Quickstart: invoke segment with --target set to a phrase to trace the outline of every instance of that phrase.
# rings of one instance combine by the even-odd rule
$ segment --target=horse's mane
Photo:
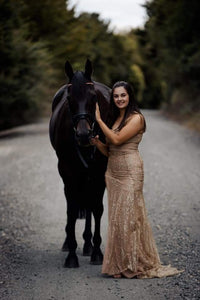
[[[76,71],[72,80],[73,83],[71,89],[72,87],[72,91],[74,95],[79,96],[83,94],[85,90],[84,88],[85,86],[85,80],[86,80],[82,71]]]
[[[101,83],[94,81],[93,80],[94,84],[95,91],[100,91],[104,97],[109,102],[111,90],[109,87]]]
[[[107,117],[108,109],[108,105],[110,98],[111,89],[105,85],[101,83],[97,82],[94,81],[94,86],[97,97],[98,103],[99,103],[99,107],[101,112],[101,116],[104,122],[106,121]]]

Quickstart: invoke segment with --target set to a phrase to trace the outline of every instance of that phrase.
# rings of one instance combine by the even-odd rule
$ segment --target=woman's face
[[[120,109],[124,109],[128,106],[129,102],[129,95],[124,87],[116,87],[113,92],[113,99],[116,106]]]

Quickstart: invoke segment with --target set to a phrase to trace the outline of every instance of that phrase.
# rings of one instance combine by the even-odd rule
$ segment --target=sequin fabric
[[[112,275],[121,273],[128,278],[136,277],[141,278],[163,277],[177,274],[181,272],[169,265],[165,266],[161,265],[159,256],[153,236],[152,230],[148,220],[143,195],[143,181],[144,177],[143,168],[143,163],[138,150],[138,146],[142,138],[142,134],[138,134],[120,146],[109,145],[109,156],[107,169],[105,177],[108,195],[108,225],[107,242],[102,269],[102,273]]]

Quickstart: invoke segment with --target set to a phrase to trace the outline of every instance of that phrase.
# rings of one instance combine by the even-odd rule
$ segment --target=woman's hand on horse
[[[96,136],[90,139],[90,144],[95,145],[96,146],[99,142],[99,135],[96,135]]]
[[[98,123],[101,119],[100,111],[98,103],[96,103],[96,109],[95,114],[96,120]]]

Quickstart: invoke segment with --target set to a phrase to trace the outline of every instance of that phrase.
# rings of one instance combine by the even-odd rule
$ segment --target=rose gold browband
[[[90,85],[94,85],[94,83],[92,82],[87,82],[84,84]],[[68,83],[67,85],[68,87],[72,86],[72,83]]]

